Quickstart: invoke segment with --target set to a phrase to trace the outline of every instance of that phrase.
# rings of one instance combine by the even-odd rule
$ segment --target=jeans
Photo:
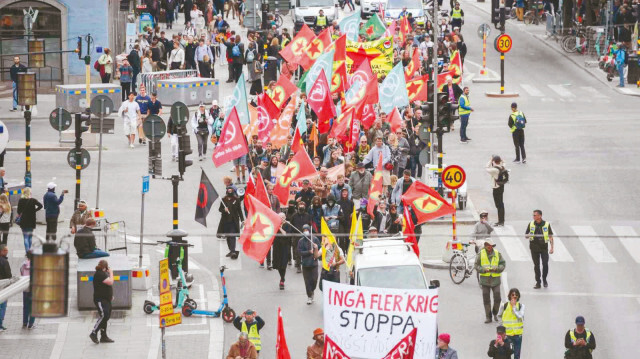
[[[99,249],[95,249],[91,252],[86,254],[79,258],[86,259],[97,258],[106,257],[110,256],[110,254],[106,252]]]
[[[498,214],[498,223],[504,224],[505,218],[505,210],[503,198],[504,190],[504,186],[499,186],[498,188],[494,188],[493,191],[493,195],[494,203],[496,207]]]
[[[111,75],[110,73],[105,73],[104,76],[101,76],[102,83],[109,83]]]
[[[491,315],[497,315],[498,313],[501,301],[500,285],[493,287],[486,286],[482,286],[483,302],[484,305],[486,318],[491,318]],[[491,308],[491,292],[493,292],[493,296],[494,300],[493,304],[493,308]]]
[[[7,222],[9,223],[0,223],[0,228],[1,238],[0,242],[5,245],[7,244],[9,231],[10,229],[11,223]]]
[[[34,228],[22,228],[23,238],[24,236],[24,241],[25,251],[28,252],[32,245],[33,229]]]
[[[422,176],[422,165],[419,161],[419,156],[417,155],[412,155],[408,157],[409,163],[409,168],[411,172],[412,177],[419,178],[423,177]]]
[[[58,216],[54,217],[46,218],[46,233],[48,241],[49,239],[55,241],[57,237],[56,235],[57,231],[58,221]]]
[[[232,64],[234,69],[233,71],[234,77],[233,79],[235,83],[237,83],[241,75],[243,70],[242,67],[243,66],[242,63],[235,63],[233,64]]]
[[[460,132],[460,136],[462,141],[464,141],[468,140],[468,138],[466,134],[466,130],[468,123],[470,115],[466,114],[468,115],[464,115],[460,116],[461,125]]]
[[[512,134],[513,141],[515,149],[516,157],[516,161],[520,161],[522,154],[522,160],[526,160],[526,154],[524,145],[525,141],[525,139],[524,130],[520,129],[516,129]]]
[[[522,335],[516,335],[512,336],[508,336],[508,338],[512,341],[513,345],[514,359],[520,359],[520,355],[522,343]]]
[[[16,82],[12,82],[13,98],[13,109],[16,110],[18,106],[17,99],[18,101],[18,95],[17,84]]]
[[[131,92],[131,82],[121,82],[122,94],[122,101],[124,102],[128,97]]]
[[[314,292],[317,285],[318,277],[318,266],[314,266],[310,267],[302,267],[302,272],[306,290],[307,297],[313,298]]]
[[[132,75],[131,91],[136,91],[137,85],[137,78],[140,71],[133,70]]]
[[[542,261],[542,280],[545,284],[546,282],[548,272],[548,268],[549,254],[547,250],[540,251],[536,250],[531,250],[531,254],[534,265],[534,269],[536,284],[541,284],[540,261]]]
[[[32,308],[32,293],[30,292],[23,292],[23,325],[27,325],[30,327],[32,327],[35,321],[35,317],[31,316]]]
[[[3,327],[3,323],[6,311],[7,305],[7,301],[0,303],[0,327]]]
[[[619,85],[620,87],[624,87],[624,67],[625,67],[624,63],[619,63],[621,64],[617,64],[617,68],[619,75],[620,80]]]
[[[198,155],[201,156],[206,155],[208,138],[209,132],[203,132],[197,131],[196,136],[198,146]]]

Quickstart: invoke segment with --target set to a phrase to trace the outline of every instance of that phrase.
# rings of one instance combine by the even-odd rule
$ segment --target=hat
[[[488,245],[487,244],[491,246],[495,246],[496,245],[493,241],[493,240],[489,238],[485,240],[484,245]]]
[[[511,105],[512,108],[517,108],[517,103],[515,102],[514,101]]]
[[[249,309],[247,309],[245,313],[248,315],[253,315],[255,312],[253,310]]]
[[[575,322],[578,325],[584,325],[585,323],[585,318],[582,316],[577,316]]]
[[[54,189],[58,186],[53,182],[50,182],[47,184],[47,188],[50,189]]]
[[[324,332],[322,328],[316,328],[313,332],[313,338],[314,340],[316,336],[320,335],[324,335]]]
[[[304,225],[303,226],[303,231],[305,229],[309,229],[310,230],[311,229],[310,225],[306,224]]]
[[[483,211],[482,209],[479,213],[479,214],[482,218],[482,216],[486,216],[488,215],[488,211],[483,209]]]
[[[217,106],[218,105],[218,101],[217,100],[213,100],[212,102],[212,106]]]
[[[308,179],[304,179],[306,180],[303,180],[303,184],[310,184],[310,181]]]
[[[450,342],[450,335],[447,333],[443,333],[439,335],[438,338],[439,339],[447,344],[451,343]]]
[[[499,325],[496,329],[496,333],[501,334],[506,333],[506,329],[505,326],[501,325]]]
[[[82,204],[86,205],[87,204],[85,200],[79,200],[78,203],[79,205]]]
[[[376,231],[377,233],[378,229],[376,227],[372,226],[369,228],[369,232],[374,231]]]
[[[363,162],[359,162],[358,164],[357,162],[356,168],[365,168],[365,166]]]
[[[205,104],[202,102],[200,102],[199,107],[205,107]]]
[[[270,161],[266,158],[268,157],[263,157],[262,156],[261,161],[265,162],[269,162]]]

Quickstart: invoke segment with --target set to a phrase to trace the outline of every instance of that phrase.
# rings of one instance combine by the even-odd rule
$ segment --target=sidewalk
[[[621,94],[633,96],[640,96],[640,89],[636,85],[625,83],[625,87],[621,88],[617,87],[619,82],[615,77],[613,82],[607,82],[605,72],[599,69],[597,63],[597,58],[575,53],[570,54],[562,50],[560,43],[556,42],[551,39],[546,40],[546,22],[539,25],[526,25],[522,22],[511,20],[507,20],[506,25],[509,30],[516,28],[517,30],[528,34],[550,48],[570,61],[594,78]],[[491,11],[491,1],[482,2],[478,2],[474,0],[461,0],[463,6],[472,6],[490,15]]]

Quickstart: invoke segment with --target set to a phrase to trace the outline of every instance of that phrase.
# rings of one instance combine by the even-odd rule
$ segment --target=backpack
[[[516,129],[524,129],[526,125],[526,121],[524,117],[521,112],[518,112],[518,113],[515,118],[514,123]]]
[[[239,46],[237,44],[233,46],[232,51],[232,56],[235,57],[239,57],[241,55]]]
[[[498,179],[497,177],[496,181],[496,185],[497,184],[501,186],[509,182],[509,173],[507,169],[503,168],[496,167],[494,167],[499,169]]]
[[[253,62],[255,58],[255,54],[253,50],[250,50],[247,54],[247,56],[246,61],[249,62]]]

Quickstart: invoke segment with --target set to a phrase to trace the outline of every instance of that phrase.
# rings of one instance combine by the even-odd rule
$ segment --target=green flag
[[[374,13],[360,30],[360,34],[364,36],[368,40],[373,40],[377,39],[385,33],[386,27],[382,20],[379,17],[377,13]]]
[[[303,73],[297,84],[297,87],[304,93],[306,93],[306,78],[309,72],[308,69],[307,71]]]

